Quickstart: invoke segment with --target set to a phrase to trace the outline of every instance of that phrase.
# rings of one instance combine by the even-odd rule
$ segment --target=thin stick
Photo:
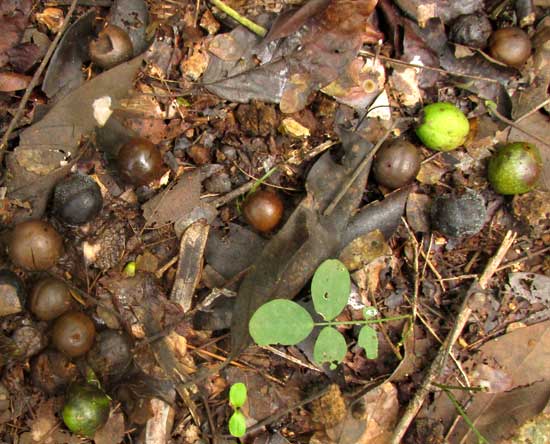
[[[2,162],[5,150],[10,136],[24,112],[26,104],[33,90],[36,86],[42,74],[65,31],[68,26],[77,4],[79,0],[73,0],[62,25],[59,31],[49,47],[40,65],[33,76],[20,102],[19,106],[4,135],[0,144],[0,163]]]
[[[434,71],[441,73],[445,75],[450,75],[457,76],[490,82],[495,83],[499,83],[498,80],[480,76],[466,74],[429,66],[423,66],[411,63],[406,62],[396,59],[379,55],[378,58],[387,62],[394,64],[412,67],[422,69]],[[365,50],[361,50],[358,54],[374,57],[376,56],[376,54]]]
[[[267,34],[267,30],[263,27],[259,25],[247,18],[242,16],[236,11],[232,8],[227,5],[220,0],[210,0],[211,3],[223,12],[236,21],[241,25],[245,27],[259,36],[263,37]]]
[[[433,381],[439,377],[445,366],[447,359],[451,352],[453,345],[458,339],[472,312],[473,305],[477,299],[483,296],[482,290],[485,290],[490,280],[514,242],[517,234],[511,231],[508,231],[501,244],[496,254],[489,260],[481,277],[471,285],[463,302],[452,329],[449,333],[444,343],[440,348],[436,357],[432,362],[427,372],[421,385],[408,405],[403,415],[395,428],[390,441],[391,444],[399,444],[404,436],[409,426],[416,416],[426,398],[430,392]]]

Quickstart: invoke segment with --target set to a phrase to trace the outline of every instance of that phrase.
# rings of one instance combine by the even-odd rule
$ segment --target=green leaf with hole
[[[331,369],[334,369],[338,363],[342,362],[346,354],[347,350],[346,342],[342,334],[332,327],[327,326],[322,329],[315,343],[313,352],[314,354],[314,359],[318,364],[329,363]]]
[[[306,338],[312,331],[314,324],[311,315],[300,305],[292,301],[281,299],[275,299],[261,306],[252,316],[249,323],[249,332],[254,341],[259,345],[272,345],[276,344],[287,345],[293,345],[297,344]]]
[[[231,405],[235,408],[240,408],[245,404],[247,397],[247,389],[244,383],[239,382],[232,385],[229,392],[229,401]]]
[[[358,345],[365,349],[367,359],[376,359],[378,356],[378,338],[376,330],[372,326],[366,325],[361,328],[358,339]]]
[[[335,259],[329,259],[322,263],[317,269],[312,279],[311,290],[315,310],[322,315],[325,320],[331,320],[338,316],[347,304],[349,298],[351,282],[349,273],[343,263]]]
[[[229,420],[229,431],[232,436],[239,438],[243,436],[246,432],[246,420],[244,415],[239,411],[241,410],[236,410],[232,415]]]

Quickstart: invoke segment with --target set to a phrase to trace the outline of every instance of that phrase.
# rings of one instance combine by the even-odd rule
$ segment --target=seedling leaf
[[[329,259],[322,263],[317,269],[312,279],[311,290],[315,310],[322,315],[325,320],[332,320],[342,311],[348,302],[351,286],[349,273],[343,263],[335,259]]]
[[[363,314],[365,319],[368,319],[373,317],[377,315],[378,314],[378,310],[376,308],[372,307],[365,307],[363,310]]]
[[[358,345],[365,349],[367,359],[376,359],[378,356],[378,338],[376,330],[369,325],[365,325],[365,326],[361,328],[358,339]]]
[[[244,415],[237,409],[232,415],[229,420],[229,431],[232,436],[239,438],[243,436],[246,432],[246,420]]]
[[[247,397],[247,389],[244,383],[239,382],[232,385],[229,392],[229,401],[231,405],[235,408],[239,408],[243,406],[246,401]]]
[[[259,345],[271,345],[275,344],[288,345],[293,345],[297,344],[306,338],[312,331],[314,324],[310,314],[300,305],[292,301],[281,299],[275,299],[259,307],[257,311],[253,314],[249,323],[249,332],[255,342]]]
[[[314,359],[318,364],[329,363],[331,369],[336,368],[336,364],[341,363],[346,354],[347,350],[346,342],[342,334],[332,327],[327,326],[322,329],[318,337],[314,346]]]

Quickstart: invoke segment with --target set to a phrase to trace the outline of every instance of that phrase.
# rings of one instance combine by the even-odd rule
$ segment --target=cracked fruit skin
[[[525,142],[516,142],[500,147],[496,153],[490,158],[488,168],[488,179],[494,190],[499,194],[508,195],[522,194],[532,190],[536,186],[542,170],[542,161],[540,153],[538,149],[535,145]]]
[[[89,384],[74,384],[68,390],[66,402],[62,411],[62,417],[65,424],[71,432],[88,437],[92,437],[96,431],[106,423],[109,416],[110,406],[110,399],[101,389]]]
[[[450,103],[442,102],[427,105],[423,110],[423,116],[421,124],[416,130],[416,134],[425,146],[436,151],[450,151],[460,146],[464,143],[469,132],[469,123],[467,118],[457,107]]]

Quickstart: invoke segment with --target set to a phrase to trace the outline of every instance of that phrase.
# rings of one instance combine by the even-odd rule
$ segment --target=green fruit
[[[423,118],[421,124],[416,130],[416,134],[425,146],[437,151],[450,151],[460,146],[464,143],[469,132],[469,123],[467,118],[457,107],[450,103],[441,102],[428,105],[423,109]]]
[[[488,179],[495,191],[500,194],[509,195],[520,194],[525,193],[533,189],[537,183],[542,170],[542,161],[540,153],[536,146],[532,144],[524,142],[516,142],[500,147],[497,151],[489,160],[488,173]]]
[[[89,437],[92,437],[96,431],[106,423],[109,416],[110,406],[110,399],[101,389],[89,384],[74,384],[69,388],[66,401],[62,411],[63,420],[65,424],[71,432]]]

